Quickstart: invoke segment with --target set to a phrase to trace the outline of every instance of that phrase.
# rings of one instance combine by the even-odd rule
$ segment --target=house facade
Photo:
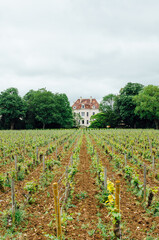
[[[78,119],[78,124],[81,126],[89,127],[90,125],[90,120],[91,116],[96,114],[99,113],[99,104],[96,99],[95,99],[91,97],[88,99],[82,99],[82,97],[81,97],[72,105],[72,109],[75,115],[79,114],[80,115],[80,119]]]

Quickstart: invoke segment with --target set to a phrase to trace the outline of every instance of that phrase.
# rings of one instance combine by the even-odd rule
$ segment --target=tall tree
[[[59,127],[67,128],[71,128],[73,125],[73,118],[72,109],[69,102],[67,97],[66,94],[61,94],[57,93],[54,95],[55,103],[55,107],[56,117],[55,119],[56,121],[59,125]]]
[[[19,96],[18,91],[16,88],[9,88],[0,93],[0,112],[1,118],[5,124],[9,124],[11,129],[14,129],[15,125],[15,122],[19,120],[19,119],[23,119],[25,115],[25,109],[26,111],[25,105],[23,99]]]
[[[102,112],[106,112],[110,110],[114,111],[113,110],[114,108],[114,104],[116,97],[117,96],[113,94],[109,94],[105,96],[104,95],[103,99],[100,104],[100,109]]]
[[[53,119],[53,116],[55,111],[54,106],[55,102],[54,100],[54,96],[52,92],[46,90],[46,89],[43,88],[36,91],[30,90],[24,97],[25,101],[26,100],[28,108],[28,110],[27,114],[28,120],[31,120],[33,124],[34,123],[37,121],[42,124],[42,128],[44,129],[46,125],[52,123]]]
[[[42,88],[37,91],[30,90],[24,97],[25,100],[27,105],[27,114],[26,123],[30,126],[36,127],[39,123],[41,124],[43,129],[47,126],[53,128],[57,127],[62,128],[60,127],[67,128],[72,127],[73,122],[72,111],[67,96],[64,94],[53,94],[52,92],[45,90],[47,89]]]
[[[108,124],[109,126],[109,121],[107,121],[106,116],[106,114],[102,112],[101,112],[99,113],[98,113],[94,115],[91,116],[91,121],[90,128],[106,128],[107,126]]]
[[[73,127],[75,128],[79,128],[80,126],[80,121],[84,118],[81,117],[80,113],[76,113],[74,112],[72,113],[73,115]]]
[[[133,99],[134,96],[139,94],[139,92],[143,89],[143,85],[138,83],[133,83],[129,82],[125,87],[121,89],[119,94],[117,98],[116,97],[115,106],[117,112],[118,110],[122,121],[129,127],[136,127],[136,125],[140,120],[138,116],[136,116],[135,112],[136,104]]]
[[[103,99],[100,104],[100,110],[101,112],[93,116],[92,115],[91,121],[92,119],[90,127],[95,127],[104,128],[108,126],[108,125],[112,127],[116,127],[118,123],[119,117],[114,108],[115,98],[116,100],[116,95],[112,94],[111,94],[104,96]]]
[[[134,97],[134,101],[136,104],[135,113],[139,115],[141,118],[145,119],[154,120],[155,126],[156,124],[156,129],[159,129],[159,86],[149,85],[145,87],[144,88],[138,95]]]
[[[29,129],[37,128],[38,124],[38,122],[35,117],[36,117],[35,113],[35,109],[34,98],[36,91],[32,90],[31,90],[27,93],[26,94],[23,99],[24,99],[26,106],[26,110],[27,108],[26,112],[25,121],[26,128]]]

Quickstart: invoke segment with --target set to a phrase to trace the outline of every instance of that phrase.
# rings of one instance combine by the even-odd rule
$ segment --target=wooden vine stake
[[[146,165],[144,163],[144,202],[146,202]]]
[[[155,158],[153,154],[152,161],[152,166],[154,172],[155,169]]]
[[[120,181],[118,180],[116,181],[115,196],[115,206],[117,213],[120,213]],[[114,220],[116,220],[115,223],[114,227],[114,231],[116,238],[117,239],[121,239],[121,233],[120,224],[120,220],[116,219]]]
[[[56,221],[57,231],[57,238],[62,239],[62,234],[61,223],[60,208],[59,202],[58,189],[58,185],[59,184],[55,183],[53,185],[54,198],[55,208]]]
[[[45,156],[43,154],[43,173],[45,173]]]
[[[107,168],[105,166],[104,171],[104,187],[107,192]]]
[[[11,186],[11,190],[12,202],[12,222],[14,225],[15,221],[15,192],[14,183],[14,179],[12,178]]]

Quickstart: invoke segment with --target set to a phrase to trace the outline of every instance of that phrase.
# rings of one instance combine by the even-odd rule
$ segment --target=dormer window
[[[85,105],[83,103],[81,107],[83,110],[85,107]]]

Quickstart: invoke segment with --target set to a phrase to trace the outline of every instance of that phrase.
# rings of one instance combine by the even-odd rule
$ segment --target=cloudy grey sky
[[[21,97],[31,89],[37,90],[44,87],[53,92],[66,93],[71,103],[81,96],[86,98],[91,96],[96,98],[100,101],[102,97],[110,93],[118,93],[121,87],[125,86],[127,82],[137,82],[146,85],[150,84],[159,85],[159,0],[50,0],[0,0],[0,92],[10,87],[14,87],[18,88]]]

